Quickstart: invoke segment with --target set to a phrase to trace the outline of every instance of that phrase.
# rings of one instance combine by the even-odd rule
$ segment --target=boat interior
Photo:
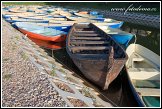
[[[114,54],[114,58],[125,58],[125,54],[121,47],[109,36],[104,32],[97,27],[90,23],[91,24],[75,24],[75,27],[74,25],[73,30],[70,36],[70,40],[69,47],[70,48],[72,53],[76,53],[74,54],[77,55],[84,57],[96,57],[96,59],[101,58],[105,59],[106,58],[107,58],[109,53],[112,52],[116,52],[112,54]]]
[[[135,52],[130,56],[128,66],[128,70],[129,76],[132,82],[135,89],[136,90],[146,106],[157,106],[159,105],[158,102],[160,98],[160,70],[159,66],[154,63],[150,60],[145,57],[144,57],[139,54]],[[155,102],[156,103],[151,103],[151,102]],[[152,105],[153,104],[155,105]]]

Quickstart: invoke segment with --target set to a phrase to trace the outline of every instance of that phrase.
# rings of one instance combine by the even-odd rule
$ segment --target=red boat
[[[36,39],[32,38],[30,38],[33,42],[37,44],[38,46],[43,47],[48,49],[52,49],[56,50],[64,48],[66,46],[66,42],[64,41],[57,43],[59,42],[50,42],[49,40],[49,42]]]
[[[14,23],[14,26],[20,31],[24,34],[27,34],[28,37],[44,41],[51,42],[60,42],[65,41],[67,33],[59,30],[54,29],[41,26],[39,26],[34,24],[22,22],[18,22]]]

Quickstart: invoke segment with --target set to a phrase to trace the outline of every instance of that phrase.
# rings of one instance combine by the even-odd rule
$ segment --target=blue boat
[[[98,15],[98,12],[96,11],[90,11],[90,13],[89,11],[90,15]]]
[[[34,25],[34,23],[18,22],[17,22],[13,24],[16,28],[24,34],[27,34],[28,37],[44,41],[45,42],[52,42],[50,41],[56,42],[60,42],[65,41],[66,37],[66,34],[68,33],[54,29],[49,28],[42,26],[36,25],[36,22]]]
[[[37,23],[31,22],[33,23],[22,22],[23,24],[27,24],[30,25],[28,24],[35,25],[42,27],[42,26],[47,28],[51,28],[57,30],[65,32],[63,33],[65,34],[66,33],[67,34],[72,26],[73,25],[67,25],[59,24],[55,24],[41,23]],[[16,28],[15,23],[12,23],[12,26],[17,29],[17,26]]]
[[[122,26],[124,22],[122,21],[114,21],[116,20],[109,22],[110,21],[106,22],[100,22],[102,23],[98,22],[94,24],[97,24],[97,26],[105,26],[117,29],[121,28],[121,26]]]
[[[98,18],[93,18],[90,20],[95,20],[100,22],[104,22],[105,20],[105,18],[100,18],[96,17]]]
[[[15,16],[17,15],[9,14],[5,14],[7,15],[3,14],[2,13],[2,18],[7,19],[11,17]]]
[[[66,25],[68,26],[48,26],[46,27],[58,30],[63,31],[68,33],[70,29],[72,26]]]
[[[29,22],[42,23],[49,23],[49,21],[48,20],[36,19],[27,19],[17,18],[13,19],[9,18],[5,20],[10,23],[19,22]]]
[[[110,27],[104,26],[97,26],[100,28],[108,34],[116,41],[120,44],[124,46],[125,49],[128,45],[130,41],[133,37],[134,35],[130,33],[123,31],[119,29],[115,29]]]
[[[103,18],[103,15],[100,14],[96,11],[90,11],[89,14],[96,17],[97,18]]]
[[[121,26],[122,26],[124,22],[122,21],[120,21],[120,22],[112,24],[113,25],[109,25],[109,27],[114,28],[121,28]]]

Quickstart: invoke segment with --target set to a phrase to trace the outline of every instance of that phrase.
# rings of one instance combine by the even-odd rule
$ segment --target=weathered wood
[[[83,44],[93,44],[91,45],[96,44],[109,44],[109,42],[105,41],[71,41],[71,44],[76,44],[74,45]]]
[[[95,33],[97,32],[93,31],[87,31],[83,30],[85,31],[76,31],[73,33],[80,33],[85,34],[90,33],[88,34]]]
[[[75,47],[70,47],[72,51],[81,50],[107,50],[111,47],[103,46],[87,46],[85,47],[79,46]]]
[[[105,40],[107,38],[101,37],[72,37],[71,40]]]
[[[91,23],[86,25],[84,24],[74,24],[70,31],[68,35],[67,44],[66,48],[68,53],[77,67],[78,67],[85,77],[86,77],[104,90],[108,89],[110,83],[117,77],[125,63],[128,58],[127,54],[125,52],[119,44],[117,43],[106,33],[93,24]],[[94,34],[93,30],[99,34]],[[90,28],[86,29],[87,25]],[[79,27],[83,27],[80,30]]]
[[[90,36],[96,36],[94,37],[99,36],[101,36],[99,34],[91,33],[92,34],[86,33],[73,33],[74,36],[87,36],[85,37]]]
[[[107,58],[107,54],[76,54],[75,56],[77,57],[90,58]]]

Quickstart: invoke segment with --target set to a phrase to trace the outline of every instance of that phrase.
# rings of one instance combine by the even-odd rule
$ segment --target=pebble
[[[19,36],[20,38],[18,39],[21,39],[22,34],[13,28],[12,28],[10,24],[3,20],[2,19],[3,26],[2,31],[3,35],[2,36],[2,63],[2,106],[5,107],[56,107],[66,107],[68,106],[64,100],[60,97],[58,93],[51,84],[48,80],[46,76],[40,73],[37,69],[28,59],[24,59],[21,55],[21,51],[20,46],[16,43],[14,42],[15,38],[15,36]],[[59,106],[57,103],[51,101],[54,101],[52,100],[59,102]],[[12,76],[5,76],[9,74]]]

